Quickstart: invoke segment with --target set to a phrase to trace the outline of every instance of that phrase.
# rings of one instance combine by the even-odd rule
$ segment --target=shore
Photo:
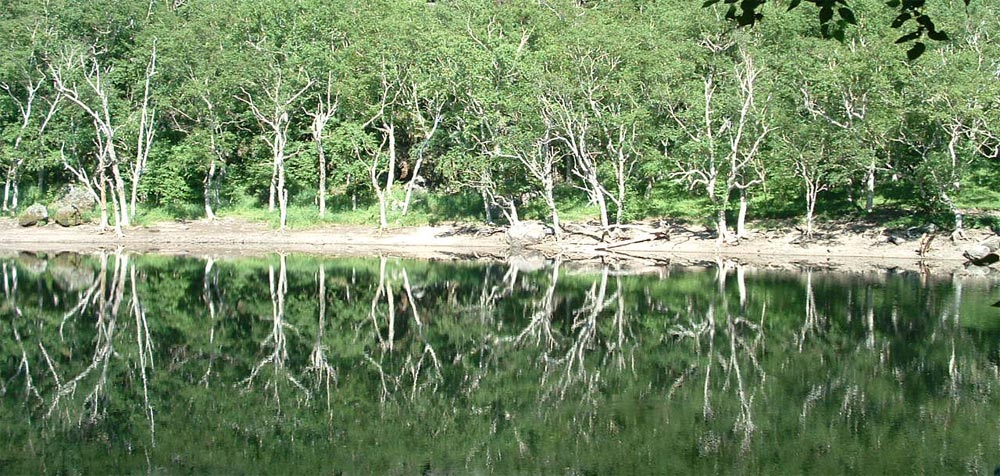
[[[23,228],[12,219],[0,219],[0,252],[87,252],[121,249],[134,252],[193,255],[256,255],[273,252],[306,253],[335,256],[388,255],[404,258],[437,259],[505,259],[511,256],[589,261],[620,261],[635,266],[674,264],[688,265],[723,260],[732,260],[760,267],[777,268],[818,268],[849,271],[897,269],[941,273],[966,273],[962,250],[992,234],[986,230],[968,230],[966,240],[953,241],[947,232],[935,235],[924,257],[918,254],[922,236],[877,227],[840,224],[826,225],[818,230],[813,240],[804,240],[800,231],[793,228],[758,230],[736,243],[719,244],[711,231],[697,227],[658,223],[656,229],[664,232],[655,239],[641,226],[624,231],[611,246],[586,233],[567,233],[558,241],[551,237],[541,242],[513,251],[503,229],[481,225],[445,225],[390,228],[381,232],[375,227],[333,225],[297,230],[277,231],[264,224],[225,218],[213,221],[165,222],[125,229],[123,238],[116,237],[113,231],[102,231],[93,225],[65,228],[54,224]]]

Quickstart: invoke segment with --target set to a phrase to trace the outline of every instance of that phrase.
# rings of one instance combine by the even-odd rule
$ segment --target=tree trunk
[[[277,187],[276,182],[277,182],[278,166],[276,159],[272,167],[272,174],[270,182],[269,191],[268,211],[273,212],[275,208],[276,192]]]
[[[127,207],[127,198],[125,190],[125,186],[116,157],[111,157],[111,168],[114,181],[114,192],[115,198],[112,205],[116,206],[116,231],[120,231],[120,226],[130,226],[130,222]]]
[[[319,208],[319,217],[324,218],[326,214],[326,173],[327,175],[326,166],[326,159],[321,140],[317,140],[317,145],[319,160],[319,182],[318,186]]]
[[[402,208],[402,215],[406,216],[411,199],[413,189],[419,176],[419,174],[424,158],[424,154],[439,125],[442,117],[440,113],[435,116],[432,128],[426,134],[422,142],[417,149],[417,158],[412,175],[406,186],[406,191],[404,201]]]
[[[743,238],[747,236],[746,224],[746,216],[748,205],[748,199],[746,189],[740,189],[740,199],[739,210],[737,220],[737,238]]]
[[[389,160],[387,166],[387,173],[385,187],[380,196],[380,228],[384,229],[388,227],[387,216],[387,203],[391,196],[396,164],[396,146],[394,128],[393,124],[384,124],[384,133],[387,134]]]
[[[488,198],[486,191],[481,189],[480,192],[483,201],[486,220],[486,224],[493,224],[493,219],[491,210],[492,204]]]
[[[18,172],[15,171],[11,186],[11,198],[10,209],[15,212],[18,210],[19,202],[19,190],[20,192]]]
[[[103,171],[100,174],[100,196],[99,203],[101,212],[99,225],[100,229],[105,230],[109,227],[109,219],[107,205],[107,189]]]
[[[726,219],[726,214],[725,207],[720,207],[717,213],[717,239],[719,243],[725,242],[728,238],[728,231]]]
[[[870,214],[873,210],[873,204],[875,185],[875,171],[873,167],[869,171],[866,184],[867,193],[866,204],[866,212]]]
[[[281,188],[281,196],[279,200],[280,208],[280,224],[279,228],[282,232],[286,229],[287,217],[287,212],[288,190]]]
[[[806,193],[807,204],[806,211],[806,238],[812,239],[813,235],[814,211],[817,199],[816,193],[811,190]]]
[[[594,197],[599,209],[601,226],[603,230],[608,230],[610,225],[609,222],[609,216],[607,204],[605,197],[599,182],[596,176],[591,176],[591,187],[594,191]]]
[[[204,203],[206,218],[210,220],[215,220],[216,216],[212,208],[212,194],[214,178],[216,173],[216,162],[213,158],[212,160],[204,181]]]
[[[4,196],[2,206],[2,211],[6,211],[10,210],[9,203],[10,196],[10,192],[12,185],[12,180],[11,173],[12,172],[8,171],[5,181],[4,190]]]
[[[279,207],[279,213],[281,217],[281,229],[284,229],[285,218],[287,215],[287,210],[288,192],[285,187],[285,171],[284,160],[283,155],[278,163],[278,179],[277,188]]]
[[[561,239],[562,232],[556,204],[554,199],[553,186],[551,183],[547,183],[544,190],[546,203],[550,209],[554,233],[557,240]]]

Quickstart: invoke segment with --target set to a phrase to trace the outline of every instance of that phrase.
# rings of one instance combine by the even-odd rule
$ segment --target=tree
[[[719,42],[707,40],[702,43],[709,55],[699,80],[702,91],[701,97],[687,96],[674,103],[668,113],[677,125],[683,150],[675,155],[673,177],[693,188],[701,188],[715,211],[717,236],[721,243],[729,239],[726,213],[733,192],[738,192],[740,197],[737,231],[737,238],[745,235],[745,218],[748,205],[747,190],[763,183],[765,171],[759,157],[764,141],[773,129],[766,114],[766,103],[759,103],[756,98],[761,70],[747,46],[736,41]],[[732,62],[716,60],[731,48],[736,50]],[[728,82],[732,87],[719,88],[719,80]]]
[[[924,37],[937,41],[946,41],[950,38],[947,33],[938,29],[929,15],[925,14],[926,0],[889,0],[885,5],[900,11],[891,24],[892,28],[898,29],[912,22],[916,24],[916,29],[898,38],[895,43],[914,42],[907,52],[907,57],[911,60],[918,59],[926,49],[926,45],[919,40]],[[854,12],[845,0],[805,0],[818,8],[818,18],[823,36],[844,42],[846,25],[857,25],[858,22]],[[735,21],[738,26],[752,26],[763,18],[762,10],[769,0],[708,0],[703,3],[704,7],[712,6],[722,1],[729,6],[725,15],[727,19]],[[803,0],[791,0],[788,10],[797,8]],[[963,0],[967,8],[970,4],[970,0]],[[833,21],[835,10],[839,20]]]
[[[293,105],[313,84],[313,79],[304,79],[292,72],[292,78],[287,78],[288,74],[279,64],[272,63],[267,66],[267,71],[253,90],[263,90],[263,95],[246,88],[241,89],[242,95],[236,97],[249,106],[262,131],[264,139],[272,151],[272,172],[269,191],[268,211],[273,211],[276,199],[279,207],[280,229],[284,229],[286,225],[288,200],[288,191],[286,187],[286,151],[289,139],[288,133],[291,122],[290,112],[294,111]]]

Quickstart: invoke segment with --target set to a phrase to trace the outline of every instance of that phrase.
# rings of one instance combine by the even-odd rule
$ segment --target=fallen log
[[[669,240],[669,233],[665,231],[658,231],[647,235],[628,240],[621,241],[600,245],[595,247],[595,250],[602,251],[634,244],[651,241],[662,239],[666,239]]]

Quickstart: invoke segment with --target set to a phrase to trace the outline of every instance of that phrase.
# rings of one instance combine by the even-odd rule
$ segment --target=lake
[[[555,261],[510,263],[271,255],[252,259],[108,254],[1,257],[3,293],[0,310],[0,474],[554,474],[558,475],[745,474],[989,474],[1000,461],[1000,310],[990,305],[1000,297],[1000,283],[989,280],[893,271],[851,274],[805,269],[796,272],[754,269],[723,261],[690,267],[662,267],[635,273],[618,267]]]

